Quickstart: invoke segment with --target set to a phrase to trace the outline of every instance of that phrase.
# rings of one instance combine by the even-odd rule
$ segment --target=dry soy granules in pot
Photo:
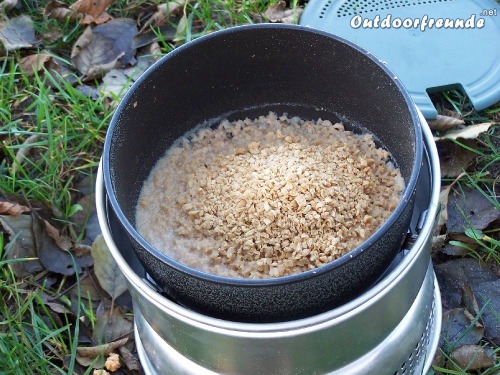
[[[261,278],[277,277],[306,271],[326,264],[344,255],[367,239],[388,218],[399,202],[405,184],[399,170],[394,166],[387,151],[376,147],[372,134],[356,134],[345,130],[342,124],[333,124],[328,120],[306,121],[296,117],[290,118],[271,113],[252,120],[224,121],[215,129],[203,128],[191,136],[178,140],[157,163],[143,186],[136,212],[136,222],[139,233],[158,250],[184,265],[209,273],[230,277]]]

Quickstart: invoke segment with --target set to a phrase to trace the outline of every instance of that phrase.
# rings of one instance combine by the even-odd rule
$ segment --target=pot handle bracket
[[[419,234],[421,231],[427,219],[428,213],[427,209],[421,212],[419,216],[414,230],[411,225],[409,228],[405,239],[403,242],[402,249],[403,254],[406,255],[411,249],[418,238]]]

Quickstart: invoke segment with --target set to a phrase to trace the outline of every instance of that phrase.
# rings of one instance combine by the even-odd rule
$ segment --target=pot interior
[[[386,67],[372,56],[351,43],[328,34],[303,27],[286,25],[255,25],[233,28],[211,34],[180,47],[156,63],[134,84],[120,104],[112,120],[106,139],[103,160],[105,183],[113,208],[129,233],[140,238],[135,231],[135,209],[143,183],[157,161],[174,141],[199,124],[215,125],[223,118],[231,120],[266,115],[269,111],[314,120],[320,118],[343,122],[347,129],[372,132],[383,147],[390,151],[404,178],[406,187],[402,201],[408,200],[414,189],[421,161],[422,145],[418,116],[409,96],[399,82]]]

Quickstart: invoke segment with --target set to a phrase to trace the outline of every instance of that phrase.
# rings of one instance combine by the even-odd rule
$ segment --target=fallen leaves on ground
[[[287,3],[283,0],[282,0],[277,3],[271,4],[268,8],[264,13],[264,17],[271,22],[288,23],[293,23],[298,20],[303,10],[302,8],[292,9],[287,8]]]
[[[94,23],[99,25],[104,23],[108,21],[112,18],[105,10],[113,3],[113,0],[77,0],[71,7],[71,9],[81,14],[85,17],[80,21],[83,24],[89,24]]]
[[[447,211],[448,213],[447,232],[462,232],[469,227],[482,230],[489,226],[493,221],[500,219],[500,212],[480,191],[472,188],[464,187],[461,189],[453,189],[448,199]]]
[[[462,308],[453,309],[444,311],[442,321],[441,342],[442,342],[441,346],[446,345],[452,347],[456,347],[467,344],[478,344],[484,335],[484,328],[480,327],[477,327],[472,323],[473,319],[468,311]]]
[[[0,2],[0,11],[8,12],[9,11],[15,8],[18,2],[18,0],[5,0]]]
[[[55,228],[49,223],[41,218],[34,210],[31,215],[33,232],[35,240],[36,252],[41,263],[47,270],[67,276],[71,276],[76,272],[80,273],[83,268],[93,266],[93,261],[92,256],[88,254],[77,257],[69,251],[72,245],[70,240],[64,236],[61,236]]]
[[[92,246],[92,256],[95,262],[94,272],[101,286],[110,296],[114,300],[127,290],[127,283],[125,277],[117,265],[102,236],[102,235],[97,237]]]
[[[7,253],[7,259],[12,261],[18,259],[30,259],[25,261],[12,262],[10,265],[14,274],[18,277],[24,277],[38,273],[44,269],[38,258],[36,250],[35,241],[32,229],[32,219],[30,215],[0,215],[0,223],[1,231],[9,236],[5,248],[9,249]]]
[[[44,13],[46,17],[53,18],[61,21],[65,21],[68,19],[74,20],[80,18],[82,15],[73,10],[69,8],[67,4],[56,0],[51,0],[45,5]]]
[[[126,346],[120,346],[118,349],[120,353],[122,359],[126,367],[130,370],[134,371],[138,371],[142,368],[138,360]]]
[[[76,360],[84,368],[107,369],[110,373],[120,369],[122,374],[137,374],[141,369],[138,359],[134,357],[133,322],[129,302],[124,305],[116,303],[118,297],[125,301],[130,301],[130,296],[124,296],[127,289],[126,281],[101,236],[96,239],[92,248],[82,243],[75,243],[58,229],[56,223],[43,218],[40,214],[45,211],[34,207],[27,207],[17,202],[3,198],[0,202],[0,230],[5,236],[7,252],[6,256],[15,275],[21,278],[41,278],[44,289],[37,292],[48,316],[55,329],[65,326],[67,322],[80,316],[79,326],[80,334]],[[80,274],[80,283],[69,287],[65,286],[65,291],[55,291],[51,292],[49,288],[61,280],[60,276],[64,276],[63,280],[70,280],[76,273]],[[93,189],[88,190],[89,195],[93,194]]]
[[[480,123],[482,124],[469,125],[459,129],[450,130],[439,136],[435,136],[434,139],[438,141],[449,139],[452,140],[459,139],[476,139],[481,134],[487,131],[494,123]]]
[[[172,17],[180,15],[182,11],[188,0],[179,0],[177,1],[170,1],[157,5],[156,12],[152,14],[148,21],[144,24],[140,31],[142,33],[147,29],[153,26],[158,27],[168,24]]]
[[[455,179],[443,185],[439,198],[441,209],[438,219],[437,233],[433,236],[433,246],[432,250],[435,272],[441,292],[441,302],[443,307],[442,328],[438,352],[433,363],[440,367],[452,370],[478,370],[491,367],[498,362],[493,350],[500,344],[500,281],[498,270],[493,264],[469,257],[488,259],[491,255],[487,254],[484,245],[489,238],[484,231],[497,238],[495,230],[500,222],[500,213],[493,202],[497,199],[494,188],[481,191],[471,178],[478,169],[478,153],[485,144],[483,134],[489,131],[493,123],[485,123],[466,125],[461,115],[451,110],[443,110],[434,122],[429,122],[429,126],[436,133],[434,137],[439,155],[442,177]],[[491,166],[483,174],[487,179]]]
[[[30,208],[27,207],[16,202],[12,202],[0,200],[0,215],[19,215],[30,211]]]
[[[0,20],[0,39],[7,51],[11,51],[24,48],[31,48],[39,45],[39,41],[35,35],[35,30],[33,22],[30,17],[24,16],[25,15],[5,20]]]
[[[491,367],[496,364],[497,357],[493,349],[484,347],[477,345],[464,345],[454,350],[450,357],[460,368],[470,370],[477,370]]]
[[[492,366],[491,362],[496,363],[496,357],[491,355],[494,350],[484,345],[478,345],[485,339],[491,343],[499,343],[499,322],[496,311],[499,311],[500,307],[498,296],[500,283],[497,276],[486,265],[480,266],[476,260],[465,258],[444,263],[436,266],[436,274],[442,294],[443,314],[440,347],[446,352],[451,352],[451,361],[447,361],[442,357],[437,359],[440,365],[452,369],[457,365],[470,370],[483,368]]]
[[[124,69],[113,69],[107,73],[103,78],[100,87],[100,91],[106,96],[113,99],[117,98],[121,98],[146,69],[154,63],[156,59],[149,57],[138,58],[138,64],[132,67]]]
[[[464,120],[460,118],[449,116],[441,115],[437,115],[436,119],[434,120],[429,120],[428,123],[430,127],[432,130],[445,131],[454,127],[460,126],[465,124]]]
[[[105,24],[91,28],[89,25],[74,45],[71,56],[73,63],[81,74],[84,81],[92,80],[103,75],[119,65],[119,60],[122,60],[121,64],[135,63],[135,50],[132,45],[132,41],[137,32],[137,28],[134,20],[125,18],[111,20]]]
[[[443,309],[444,309],[442,330],[442,346],[445,342],[451,348],[467,344],[478,344],[483,337],[496,345],[500,345],[500,321],[497,316],[500,311],[500,279],[490,264],[478,262],[476,259],[466,258],[448,260],[444,263],[435,265],[435,271],[441,292]],[[480,326],[474,323],[476,319]]]
[[[469,168],[474,162],[476,160],[477,154],[469,149],[477,149],[478,145],[477,140],[462,140],[460,145],[450,140],[447,141],[441,141],[436,143],[437,148],[440,156],[439,160],[440,164],[442,177],[456,177]]]
[[[85,357],[93,359],[101,355],[108,356],[114,351],[120,347],[126,344],[129,339],[126,337],[121,339],[104,344],[94,346],[84,347],[76,347],[77,354],[81,357]]]
[[[128,313],[128,309],[117,305],[113,304],[111,300],[107,298],[102,298],[96,312],[96,324],[94,328],[92,339],[94,342],[103,343],[117,340],[127,336],[133,336],[133,321]]]
[[[37,72],[41,71],[52,58],[49,54],[41,53],[29,55],[21,59],[20,68],[27,76],[31,76]]]

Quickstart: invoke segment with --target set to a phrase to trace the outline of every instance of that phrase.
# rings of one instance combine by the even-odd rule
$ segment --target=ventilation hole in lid
[[[362,8],[363,13],[378,12],[391,9],[406,7],[410,7],[425,4],[429,5],[436,4],[447,1],[454,1],[452,0],[427,0],[423,1],[409,0],[368,0],[364,1],[356,0],[345,0],[336,6],[337,13],[337,17],[348,17],[354,14],[360,14]],[[328,0],[328,5],[334,1]]]

